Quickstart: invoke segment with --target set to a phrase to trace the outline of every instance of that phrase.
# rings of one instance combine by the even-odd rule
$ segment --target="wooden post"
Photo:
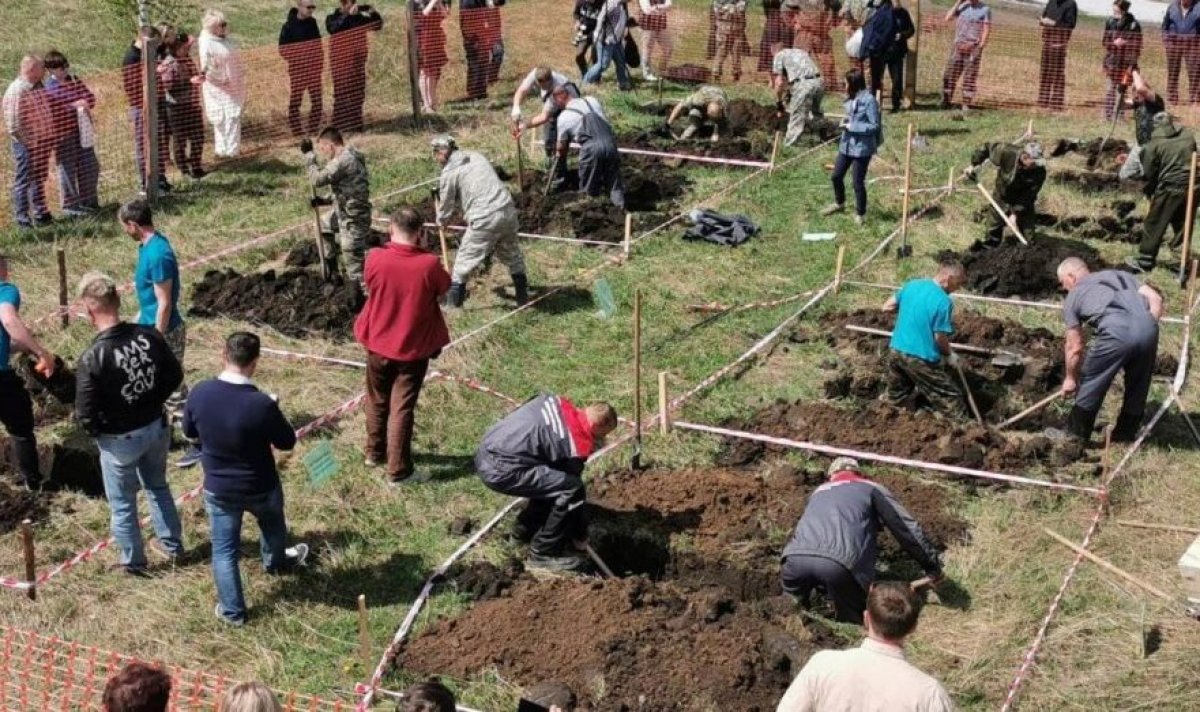
[[[902,198],[901,233],[901,251],[907,244],[907,238],[909,223],[910,193],[911,187],[911,157],[914,129],[913,124],[909,123],[907,127],[907,137],[905,149],[904,178],[904,190]]]
[[[1110,425],[1105,427],[1104,432],[1104,449],[1102,453],[1102,469],[1101,482],[1107,482],[1111,462],[1110,458],[1112,439],[1112,426]]]
[[[635,290],[634,297],[633,326],[634,376],[634,408],[633,412],[634,426],[634,451],[632,459],[632,466],[635,470],[641,468],[642,433],[641,412],[641,290]]]
[[[61,327],[66,328],[69,323],[68,292],[65,253],[64,248],[57,248],[56,253],[58,269],[59,289],[59,304],[61,315]]]
[[[953,194],[955,190],[955,170],[954,166],[950,166],[948,173],[948,178],[947,191],[951,194]]]
[[[660,111],[663,104],[662,98],[663,94],[663,81],[661,75],[657,80],[657,106]]]
[[[669,402],[667,396],[667,371],[662,371],[658,373],[658,388],[659,416],[660,434],[664,435],[670,433],[671,425],[669,407]]]
[[[26,580],[30,585],[26,595],[31,600],[36,600],[36,568],[32,521],[25,518],[21,523],[20,528]]]
[[[782,132],[776,129],[774,136],[770,162],[769,174],[773,175],[776,167],[779,148],[781,142]]]
[[[1188,190],[1186,206],[1185,221],[1179,276],[1181,283],[1187,276],[1188,265],[1191,261],[1191,247],[1195,214],[1195,197],[1197,174],[1197,155],[1194,151],[1191,159]],[[1192,305],[1189,301],[1188,308]]]
[[[144,25],[140,30],[144,33],[142,41],[142,83],[143,99],[142,110],[143,130],[139,140],[143,141],[143,158],[146,164],[142,167],[145,178],[143,189],[147,200],[152,203],[157,199],[160,176],[159,130],[158,121],[157,55],[158,41],[145,35],[151,29]]]
[[[1127,581],[1136,585],[1164,600],[1168,600],[1172,598],[1149,583],[1123,570],[1072,542],[1049,528],[1043,528],[1044,532],[1066,547],[1108,571],[1119,576]]]
[[[410,96],[414,128],[421,117],[421,107],[422,101],[420,93],[419,82],[418,60],[419,46],[417,39],[415,3],[408,3],[407,25],[406,30],[407,56],[407,66],[410,85]]]
[[[1195,303],[1195,294],[1197,287],[1196,281],[1198,264],[1200,264],[1200,260],[1192,259],[1190,267],[1189,282],[1187,296],[1187,303],[1186,307],[1189,314]]]
[[[909,108],[915,107],[917,97],[917,78],[919,53],[921,33],[921,1],[912,2],[912,18],[915,32],[910,41],[911,46],[905,58],[904,96],[908,103]]]
[[[358,609],[358,618],[359,652],[364,665],[364,670],[369,674],[372,668],[371,652],[368,619],[368,614],[366,598],[365,594],[360,594],[357,599]]]
[[[1153,523],[1131,520],[1116,520],[1117,525],[1139,528],[1167,531],[1177,533],[1184,533],[1192,535],[1200,534],[1200,528],[1187,527],[1165,524]]]
[[[517,166],[518,192],[524,192],[524,184],[523,177],[524,173],[523,160],[523,153],[520,141],[519,134],[514,134],[514,140],[516,151]]]
[[[836,257],[834,287],[833,291],[835,295],[839,292],[842,280],[842,275],[845,249],[845,245],[839,245]]]
[[[627,261],[631,258],[632,246],[632,213],[626,213],[625,216],[624,236],[623,251],[624,257]]]

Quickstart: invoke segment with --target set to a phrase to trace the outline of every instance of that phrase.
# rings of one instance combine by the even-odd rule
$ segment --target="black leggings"
[[[839,152],[836,159],[831,179],[835,196],[835,202],[839,205],[844,205],[846,200],[844,178],[851,165],[853,165],[853,187],[855,195],[856,214],[860,216],[866,216],[867,196],[865,179],[871,156],[859,157],[851,157]]]

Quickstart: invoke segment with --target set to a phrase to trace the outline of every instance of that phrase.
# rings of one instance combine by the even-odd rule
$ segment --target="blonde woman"
[[[224,697],[220,706],[220,712],[283,712],[283,708],[269,688],[258,682],[246,682],[238,685],[229,690]]]
[[[214,152],[219,157],[233,157],[239,153],[242,112],[246,97],[244,69],[240,56],[227,37],[228,23],[224,14],[216,10],[207,10],[203,18],[203,28],[199,41],[199,57],[205,114],[214,131]]]

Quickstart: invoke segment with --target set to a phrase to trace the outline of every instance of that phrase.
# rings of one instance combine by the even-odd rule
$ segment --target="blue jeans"
[[[111,531],[120,549],[121,564],[131,568],[144,568],[147,563],[138,519],[137,492],[144,488],[147,492],[152,522],[156,535],[168,553],[178,555],[183,553],[181,522],[165,475],[170,441],[169,430],[159,418],[150,424],[121,435],[102,435],[97,438],[105,491],[111,510]]]
[[[257,520],[261,533],[260,545],[263,567],[269,573],[281,572],[287,564],[285,551],[287,534],[282,486],[278,486],[270,492],[253,495],[216,495],[206,490],[204,494],[212,541],[212,569],[222,616],[232,623],[244,623],[247,615],[239,566],[242,521],[244,513],[249,512]]]
[[[63,211],[78,212],[98,208],[97,186],[99,175],[99,167],[94,148],[85,148],[79,145],[79,134],[75,132],[61,139],[56,149],[58,176]]]
[[[624,52],[624,45],[620,42],[610,44],[601,44],[598,48],[597,63],[590,68],[584,78],[584,82],[590,84],[598,83],[603,72],[607,70],[609,64],[615,62],[618,85],[620,89],[627,90],[631,88]]]
[[[143,109],[130,106],[126,112],[132,126],[135,161],[138,170],[139,186],[144,189],[146,181],[147,163],[145,156],[144,117]],[[160,139],[160,148],[157,163],[160,184],[166,182],[165,165],[166,150],[162,148]],[[160,138],[164,133],[164,127],[160,126]]]
[[[849,169],[853,167],[852,175],[856,214],[860,216],[865,216],[867,207],[867,194],[865,176],[872,156],[852,157],[840,152],[836,158],[831,180],[835,195],[835,202],[839,205],[844,205],[846,200],[844,178]]]
[[[48,156],[35,156],[28,146],[16,140],[10,140],[15,167],[11,191],[11,197],[15,220],[18,225],[28,227],[37,219],[49,214],[45,201],[44,188],[44,168],[47,164]]]

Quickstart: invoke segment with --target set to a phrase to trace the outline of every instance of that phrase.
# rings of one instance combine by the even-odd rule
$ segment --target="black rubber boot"
[[[39,489],[42,483],[36,440],[33,436],[10,436],[10,440],[13,458],[17,466],[17,470],[26,487],[33,489]]]
[[[528,301],[528,283],[526,274],[513,274],[512,277],[515,293],[515,298],[518,305],[523,307]]]
[[[461,308],[467,295],[465,284],[453,282],[452,283],[446,295],[446,306],[453,308]]]
[[[1111,437],[1113,442],[1124,443],[1131,442],[1136,439],[1144,414],[1140,413],[1135,415],[1126,414],[1125,412],[1121,412],[1113,428]]]
[[[1072,436],[1080,439],[1086,443],[1089,441],[1093,430],[1098,413],[1098,411],[1093,411],[1085,410],[1075,405],[1070,412],[1068,417],[1067,428],[1068,433]]]

